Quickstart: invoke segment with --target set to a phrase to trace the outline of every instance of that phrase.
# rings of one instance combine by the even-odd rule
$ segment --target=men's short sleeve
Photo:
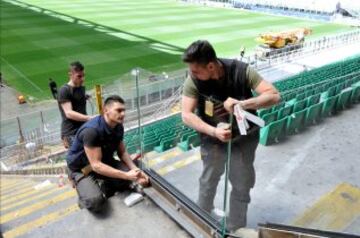
[[[82,138],[82,139],[84,146],[89,147],[100,147],[100,142],[99,138],[98,133],[95,128],[86,128],[80,132],[79,137]]]
[[[246,73],[249,85],[252,89],[255,89],[260,83],[263,79],[261,75],[254,69],[252,67],[248,66],[247,68],[247,72]]]
[[[70,102],[71,100],[71,96],[70,87],[66,86],[62,86],[60,90],[58,96],[58,101],[61,105],[61,103]]]
[[[193,98],[198,98],[199,95],[198,90],[195,85],[191,77],[187,77],[184,83],[183,89],[183,93],[181,93],[185,96]]]

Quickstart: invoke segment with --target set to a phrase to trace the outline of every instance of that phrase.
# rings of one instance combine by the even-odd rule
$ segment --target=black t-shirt
[[[79,133],[79,139],[83,141],[83,145],[89,147],[99,147],[101,146],[100,141],[100,139],[97,132],[95,128],[87,128],[83,130]]]
[[[112,166],[114,161],[113,154],[117,151],[119,144],[123,141],[124,129],[122,123],[113,128],[108,127],[103,117],[102,116],[98,116],[87,122],[81,127],[76,135],[74,142],[68,152],[66,160],[68,165],[71,170],[75,171],[80,169],[86,166],[89,162],[85,152],[84,147],[101,147],[102,156],[101,161],[106,164]]]
[[[67,102],[71,102],[72,108],[75,111],[82,114],[86,115],[86,100],[85,87],[81,86],[82,87],[73,87],[67,84],[65,84],[65,85],[61,87],[59,92],[58,99],[59,106],[62,119],[61,132],[61,136],[70,136],[75,135],[77,131],[84,122],[77,121],[70,119],[66,118],[65,114],[61,105],[63,103]]]
[[[98,129],[92,128],[86,128],[80,131],[78,135],[77,134],[77,139],[82,142],[83,146],[90,147],[101,147],[102,151],[103,162],[110,159],[110,161],[113,157],[114,152],[116,152],[119,144],[123,139],[123,125],[119,125],[113,129],[108,129],[108,132],[104,134],[99,133]]]

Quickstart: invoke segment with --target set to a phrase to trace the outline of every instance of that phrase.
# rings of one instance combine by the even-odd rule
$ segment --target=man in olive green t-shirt
[[[253,69],[246,64],[236,60],[217,58],[215,51],[209,42],[199,40],[192,43],[186,50],[183,56],[183,61],[188,64],[190,73],[184,84],[182,99],[182,118],[184,123],[198,131],[201,139],[201,154],[203,165],[203,170],[199,180],[199,190],[198,205],[205,211],[211,214],[214,207],[213,203],[218,183],[224,171],[227,152],[227,143],[232,137],[232,146],[229,176],[232,187],[230,198],[230,207],[227,227],[231,232],[246,226],[246,216],[248,204],[250,200],[250,190],[255,184],[255,172],[253,164],[259,139],[259,130],[255,125],[250,123],[247,136],[240,136],[235,119],[230,127],[219,127],[220,123],[229,122],[229,112],[233,112],[233,106],[238,104],[245,110],[256,115],[256,109],[270,106],[276,104],[280,99],[279,93],[271,84],[267,82]],[[252,91],[255,91],[258,96],[254,97]]]

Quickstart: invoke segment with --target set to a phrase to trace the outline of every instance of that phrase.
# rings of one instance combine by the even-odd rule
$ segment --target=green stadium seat
[[[360,85],[356,86],[352,86],[353,88],[353,92],[351,96],[351,101],[352,103],[356,103],[360,102]]]
[[[273,112],[277,111],[285,105],[285,103],[286,102],[282,101],[281,102],[277,104],[272,107],[272,112]]]
[[[297,101],[296,97],[295,99],[294,97],[293,99],[286,101],[285,106],[290,106],[294,105]]]
[[[287,101],[293,98],[291,97],[292,95],[288,93],[284,94],[281,94],[281,100],[283,101]]]
[[[331,96],[333,97],[329,97],[323,101],[323,106],[321,114],[322,114],[322,117],[334,115],[336,111],[336,102],[338,98],[338,96]]]
[[[306,108],[307,102],[307,100],[305,99],[300,101],[299,101],[294,104],[293,113],[294,111],[294,113],[302,110]]]
[[[324,103],[322,102],[311,106],[306,109],[306,113],[304,122],[305,126],[308,126],[320,122],[321,118],[322,118],[322,114],[321,114],[323,106]]]
[[[306,96],[306,94],[305,93],[301,93],[296,96],[297,101],[303,100]]]
[[[344,83],[340,83],[334,88],[336,88],[335,92],[335,96],[336,95],[340,94],[343,89],[344,89],[344,85],[346,85]]]
[[[350,87],[351,87],[352,83],[352,80],[349,79],[344,82],[344,86],[345,88]]]
[[[351,105],[351,98],[350,98],[352,94],[353,89],[350,86],[349,88],[343,89],[340,94],[336,104],[336,109],[337,111],[342,110]]]
[[[336,94],[336,86],[333,86],[331,87],[327,90],[328,96],[329,97],[335,96]]]
[[[278,111],[273,111],[273,112],[266,114],[261,118],[265,121],[265,125],[267,125],[272,122],[277,120]]]
[[[127,151],[129,154],[133,154],[137,152],[139,148],[139,145],[135,144],[134,145],[128,146],[127,147]]]
[[[154,147],[158,146],[160,144],[158,140],[156,139],[152,141],[150,141],[144,142],[143,145],[143,152],[146,153],[154,150]]]
[[[200,137],[198,133],[196,133],[189,136],[188,137],[185,141],[178,143],[178,147],[184,151],[188,151],[190,149],[194,147],[196,147],[200,145]]]
[[[289,116],[288,117],[286,127],[286,131],[287,135],[291,135],[299,132],[304,126],[304,119],[306,115],[306,109],[302,110],[297,112],[295,112]]]
[[[261,117],[266,114],[271,112],[272,110],[272,108],[268,108],[264,109],[261,109],[257,111],[257,115],[260,117]]]
[[[296,97],[296,92],[290,92],[289,94],[288,92],[286,99],[284,98],[282,98],[282,100],[287,101],[292,99]]]
[[[263,145],[268,145],[273,144],[279,142],[279,140],[285,136],[286,125],[287,117],[284,118],[280,120],[276,121],[275,121],[264,127],[260,129],[260,143]]]
[[[317,95],[313,95],[307,98],[307,107],[309,107],[318,103],[320,99],[320,94],[315,94]]]
[[[322,102],[326,100],[329,96],[328,91],[326,91],[322,93],[321,92],[319,102]]]
[[[280,109],[279,109],[277,117],[277,120],[279,120],[285,117],[290,115],[291,114],[293,109],[293,105],[289,105],[284,107]]]
[[[172,136],[165,138],[161,140],[160,145],[153,148],[156,152],[160,153],[165,151],[176,146],[178,139],[177,137],[170,137]]]
[[[313,95],[315,91],[316,90],[311,89],[307,89],[305,93],[305,97],[308,97]]]
[[[318,85],[320,86],[316,87],[313,93],[313,95],[322,93],[324,90],[325,90],[323,85]]]
[[[182,142],[186,141],[188,137],[192,135],[197,134],[197,132],[192,131],[188,131],[184,133],[181,135],[180,143],[181,142]]]
[[[153,140],[157,139],[157,138],[156,134],[152,135],[145,135],[143,139],[143,140],[145,143],[149,141],[153,141]]]

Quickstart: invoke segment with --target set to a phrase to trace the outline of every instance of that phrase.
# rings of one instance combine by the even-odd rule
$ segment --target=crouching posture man
[[[80,127],[75,137],[74,142],[69,151],[67,157],[67,163],[69,170],[69,176],[73,179],[79,198],[79,206],[95,212],[99,211],[107,198],[113,195],[116,191],[120,191],[128,188],[132,180],[144,186],[148,184],[149,180],[145,173],[139,169],[131,159],[125,148],[123,141],[124,131],[123,124],[125,113],[125,109],[124,100],[118,96],[110,96],[105,100],[103,115],[98,116],[90,120]],[[120,161],[113,158],[115,150],[120,160]]]

